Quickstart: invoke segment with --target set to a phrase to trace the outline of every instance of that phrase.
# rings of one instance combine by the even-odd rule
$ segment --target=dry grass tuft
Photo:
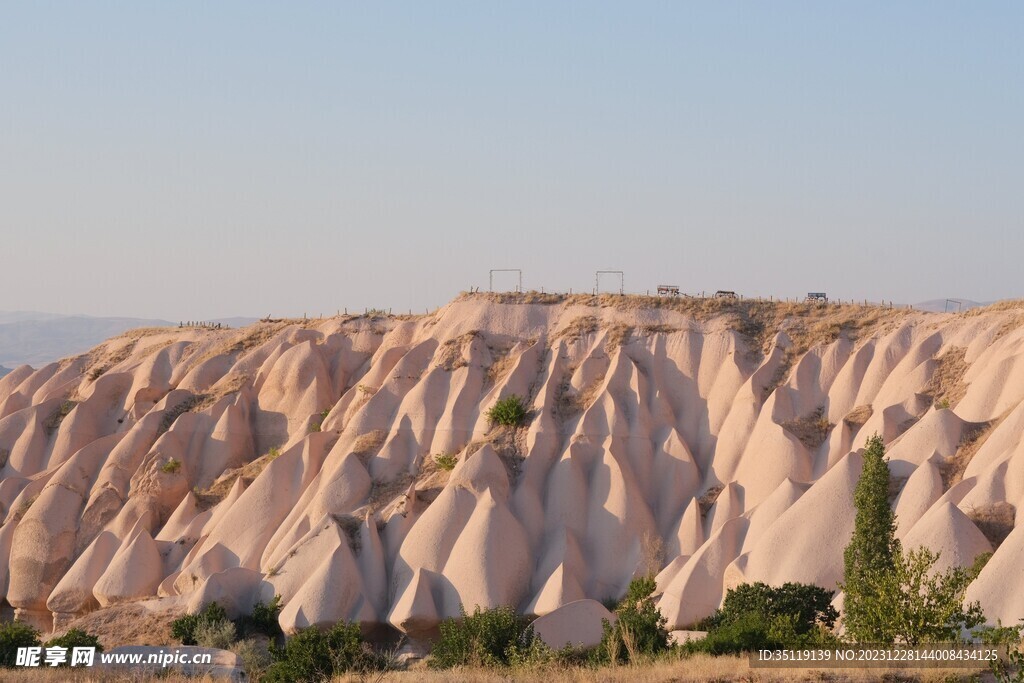
[[[571,384],[571,378],[574,368],[568,368],[561,383],[558,388],[555,397],[555,404],[552,409],[556,420],[563,422],[571,420],[584,412],[594,401],[599,393],[604,381],[605,374],[596,377],[590,384],[578,391],[574,390]]]
[[[647,324],[640,326],[639,333],[644,336],[650,336],[656,334],[668,334],[678,332],[680,328],[664,324]]]
[[[871,405],[862,405],[856,407],[852,410],[843,418],[843,422],[853,428],[858,428],[864,425],[870,418],[873,414],[873,409]]]
[[[945,491],[960,482],[970,462],[998,425],[1007,417],[1009,411],[993,421],[977,423],[966,423],[962,429],[958,451],[939,465],[939,469]]]
[[[814,451],[824,443],[835,424],[830,423],[825,415],[823,405],[807,415],[781,423],[782,428],[794,435],[809,450]]]
[[[447,340],[435,355],[435,361],[437,366],[449,372],[470,365],[466,359],[466,347],[476,339],[483,339],[483,335],[479,331],[473,330],[456,338]]]
[[[203,395],[195,395],[181,401],[165,412],[157,429],[157,437],[168,431],[178,417],[185,413],[193,411],[205,398]]]
[[[484,383],[485,388],[495,385],[507,376],[514,366],[517,359],[511,355],[511,347],[505,346],[494,346],[490,348],[493,360],[486,373]]]
[[[596,316],[589,316],[580,316],[574,319],[567,325],[556,333],[553,337],[554,340],[563,339],[568,342],[574,342],[595,332],[599,329],[599,322]]]
[[[43,423],[44,430],[47,436],[52,436],[59,428],[62,422],[71,412],[76,407],[77,403],[70,400],[63,400],[59,406],[49,415]]]
[[[181,614],[171,611],[155,612],[138,603],[126,603],[97,610],[74,620],[67,624],[67,629],[78,628],[97,636],[105,648],[109,648],[122,645],[166,645],[172,643],[169,624]]]
[[[1016,509],[1013,505],[1007,502],[1000,502],[973,508],[966,515],[975,523],[996,551],[1014,528]]]
[[[709,488],[703,495],[698,498],[698,503],[702,520],[706,518],[710,509],[714,504],[721,493],[724,489],[724,486],[718,485]]]
[[[370,458],[377,454],[384,443],[388,434],[387,431],[378,429],[363,434],[357,437],[353,445],[353,453],[366,465]]]
[[[226,470],[206,489],[201,491],[194,491],[201,510],[207,510],[223,500],[230,492],[237,480],[241,479],[247,488],[279,454],[278,448],[274,448],[269,452],[238,468]]]
[[[934,405],[941,408],[954,407],[966,394],[967,386],[964,382],[963,378],[969,366],[966,361],[966,348],[953,346],[937,360],[937,365],[923,393],[930,397]]]
[[[633,334],[634,328],[622,323],[614,323],[609,325],[605,341],[605,350],[610,353],[627,343]]]

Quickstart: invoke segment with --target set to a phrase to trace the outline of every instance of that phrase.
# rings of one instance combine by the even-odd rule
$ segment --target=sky
[[[728,288],[749,296],[801,296],[822,290],[834,297],[909,302],[950,296],[984,301],[1024,295],[1024,3],[1017,2],[322,2],[247,2],[25,2],[0,5],[0,309],[187,319],[237,315],[314,315],[371,307],[418,311],[435,308],[472,286],[487,289],[489,268],[521,268],[526,289],[590,291],[599,269],[623,270],[626,291],[641,292],[670,283],[689,293]],[[499,275],[495,288],[511,288],[513,277]]]

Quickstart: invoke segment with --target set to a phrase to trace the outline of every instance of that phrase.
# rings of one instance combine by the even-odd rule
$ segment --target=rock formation
[[[835,588],[853,523],[852,491],[860,470],[859,448],[877,431],[889,446],[899,533],[905,545],[941,549],[943,566],[970,563],[982,551],[994,554],[970,591],[991,620],[1017,621],[1024,582],[1018,557],[1024,543],[1016,518],[1024,500],[1024,307],[1008,303],[960,314],[938,314],[871,307],[530,294],[465,295],[427,316],[356,316],[259,323],[240,330],[157,328],[129,332],[81,356],[33,370],[23,365],[0,379],[0,595],[24,618],[49,629],[88,612],[149,597],[186,610],[215,599],[238,613],[278,593],[285,630],[354,619],[368,629],[392,628],[425,635],[462,607],[509,605],[536,616],[619,597],[635,575],[657,572],[660,606],[672,629],[686,628],[715,609],[729,587],[745,581],[805,581]],[[496,400],[515,394],[525,398],[530,412],[520,428],[490,426],[485,412]],[[440,454],[458,458],[451,472],[437,465]]]

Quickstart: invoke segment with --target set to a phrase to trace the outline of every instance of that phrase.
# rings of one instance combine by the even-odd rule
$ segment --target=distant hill
[[[24,312],[0,312],[0,365],[10,368],[25,364],[37,367],[64,357],[86,351],[109,337],[118,335],[127,330],[138,327],[168,326],[173,325],[169,321],[150,319],[111,317],[62,316],[53,314]]]
[[[967,299],[960,299],[953,298],[949,299],[934,299],[914,304],[915,309],[932,312],[957,312],[959,303],[959,311],[965,311],[973,308],[986,306],[993,302],[979,302]]]
[[[0,311],[0,367],[0,377],[19,365],[27,364],[37,367],[62,358],[87,351],[103,341],[131,329],[141,327],[177,327],[179,323],[160,319],[145,319],[125,317],[96,317],[76,315],[67,315],[30,311]],[[257,321],[255,317],[228,317],[203,321],[210,323],[220,323],[228,328],[243,327]]]
[[[0,366],[0,378],[1,378],[10,372],[12,370],[3,366]]]

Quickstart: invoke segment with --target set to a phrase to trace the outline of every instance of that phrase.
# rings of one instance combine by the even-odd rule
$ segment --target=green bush
[[[16,666],[17,656],[17,649],[25,647],[41,647],[38,631],[30,626],[21,622],[14,621],[0,624],[0,666],[11,668]]]
[[[439,469],[446,471],[450,471],[453,470],[457,463],[457,459],[455,455],[449,454],[436,455],[434,459]]]
[[[167,461],[161,465],[160,470],[164,473],[171,474],[179,472],[181,468],[181,462],[173,458],[172,458]]]
[[[225,609],[215,602],[210,602],[200,613],[184,615],[171,623],[171,636],[177,639],[184,645],[197,645],[197,634],[200,628],[213,623],[229,621]]]
[[[446,619],[440,625],[440,637],[434,644],[431,651],[430,667],[442,669],[463,666],[506,666],[512,663],[520,663],[530,658],[530,652],[534,647],[535,636],[527,621],[508,606],[482,610],[478,605],[472,614],[467,614],[463,608],[461,619]]]
[[[527,412],[523,398],[517,395],[513,394],[496,402],[487,412],[487,416],[491,423],[499,425],[512,427],[519,426],[525,419]]]
[[[76,647],[91,647],[95,648],[97,652],[102,652],[103,648],[99,641],[98,637],[76,628],[71,628],[63,635],[52,639],[45,643],[45,647],[62,647],[70,650]],[[69,661],[62,665],[63,666],[69,666]]]
[[[613,663],[635,662],[640,658],[654,656],[665,652],[669,649],[667,621],[657,608],[652,597],[656,587],[655,580],[651,577],[633,579],[628,587],[626,596],[621,600],[615,611],[618,620],[613,624],[605,621],[602,641],[597,651],[598,661]]]
[[[253,634],[260,633],[272,638],[275,638],[283,634],[279,624],[278,618],[282,607],[280,595],[275,595],[268,605],[259,601],[254,607],[251,615],[244,616],[236,621],[239,633],[243,638]]]
[[[715,656],[745,653],[760,649],[788,649],[814,647],[819,648],[837,647],[840,641],[821,623],[808,631],[800,632],[800,618],[796,615],[775,614],[771,616],[763,611],[748,611],[713,628],[704,639],[687,642],[683,647],[685,653],[703,653]]]
[[[751,584],[743,584],[728,591],[721,608],[708,618],[698,624],[698,628],[709,632],[742,619],[749,613],[755,613],[763,617],[763,623],[768,623],[780,616],[794,616],[793,626],[798,635],[810,634],[819,624],[831,630],[839,614],[831,604],[834,593],[813,584],[787,583],[779,587],[773,587],[761,582]]]
[[[275,662],[266,670],[262,683],[292,683],[296,681],[320,681],[341,673],[352,671],[365,672],[379,667],[379,662],[373,653],[364,645],[359,625],[339,623],[326,632],[314,627],[302,628],[287,640],[284,648],[270,647],[270,653]]]

